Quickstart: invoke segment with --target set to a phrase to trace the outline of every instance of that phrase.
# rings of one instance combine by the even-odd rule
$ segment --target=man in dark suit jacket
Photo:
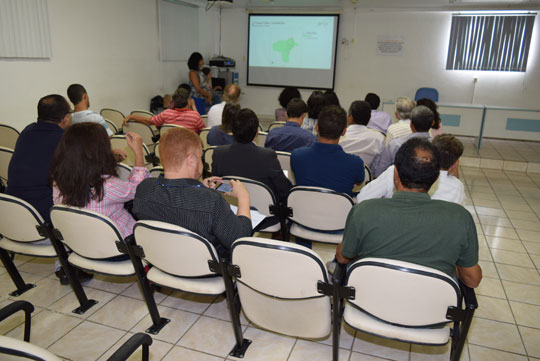
[[[216,176],[238,176],[248,178],[259,181],[267,185],[273,192],[280,203],[285,200],[292,185],[288,178],[284,174],[279,162],[275,151],[271,149],[256,146],[253,142],[258,132],[259,121],[255,113],[251,109],[243,108],[236,116],[232,124],[232,131],[234,139],[233,144],[217,147],[213,153],[212,162],[212,174]]]

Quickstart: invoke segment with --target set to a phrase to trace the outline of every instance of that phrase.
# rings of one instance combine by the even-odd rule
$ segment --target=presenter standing
[[[208,109],[212,102],[211,74],[206,75],[200,70],[204,64],[204,60],[201,54],[197,52],[193,52],[189,58],[187,63],[189,70],[189,84],[191,87],[191,97],[194,99],[197,110],[202,115],[206,114]]]

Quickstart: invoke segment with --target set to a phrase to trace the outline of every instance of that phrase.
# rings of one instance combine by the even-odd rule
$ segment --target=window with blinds
[[[498,15],[453,15],[452,20],[446,70],[511,71],[526,72],[527,62],[535,16],[535,14],[518,15],[514,14]]]

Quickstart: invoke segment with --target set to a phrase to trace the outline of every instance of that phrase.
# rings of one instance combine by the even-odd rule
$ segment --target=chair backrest
[[[284,126],[286,122],[278,121],[274,122],[272,122],[268,127],[267,132],[270,132],[270,130],[277,128],[283,127]]]
[[[131,131],[138,134],[142,137],[143,143],[148,146],[154,144],[153,136],[154,136],[152,129],[148,125],[133,121],[131,121],[131,120],[126,123],[128,124],[123,127],[123,132],[127,132]]]
[[[112,149],[120,149],[124,151],[127,155],[126,159],[121,162],[130,166],[134,166],[135,162],[135,155],[132,149],[129,147],[125,137],[125,135],[112,135],[110,139]],[[150,153],[146,145],[143,142],[143,153],[145,157],[150,154]]]
[[[130,115],[133,115],[147,117],[151,117],[156,115],[148,111],[142,110],[135,110],[131,112]]]
[[[416,92],[415,97],[415,101],[420,100],[418,99],[426,98],[430,99],[435,102],[438,102],[439,98],[439,94],[437,90],[438,89],[426,87],[420,87]]]
[[[118,174],[118,178],[124,181],[129,181],[129,177],[132,170],[132,167],[122,163],[117,163],[116,169]]]
[[[255,140],[256,145],[262,147],[264,147],[265,143],[268,133],[263,131],[259,131]]]
[[[344,229],[347,216],[354,203],[352,199],[349,195],[324,188],[316,187],[296,186],[291,189],[287,200],[287,204],[292,213],[288,218],[299,225],[317,230],[328,231],[336,231]]]
[[[165,171],[164,170],[163,166],[156,166],[151,169],[150,168],[149,174],[150,172],[150,177],[155,178],[156,178],[161,174]]]
[[[118,134],[119,132],[119,130],[116,124],[108,119],[104,118],[105,121],[110,128],[110,129],[114,134]]]
[[[221,178],[224,180],[236,179],[241,181],[247,189],[249,193],[250,199],[250,206],[255,208],[262,214],[268,217],[273,215],[270,211],[270,207],[277,205],[276,198],[272,191],[268,186],[261,182],[247,178],[236,176],[225,176]]]
[[[210,173],[212,172],[212,159],[213,153],[216,147],[217,146],[211,146],[204,150],[203,155],[203,161],[207,166]]]
[[[33,242],[45,239],[37,231],[36,226],[44,224],[44,220],[34,207],[27,202],[19,198],[6,194],[0,193],[0,214],[2,215],[0,218],[0,234],[5,237],[13,241],[24,242]]]
[[[202,115],[201,114],[201,119],[202,119],[205,126],[206,128],[208,125],[208,115],[206,114]]]
[[[113,122],[118,130],[121,130],[123,126],[123,121],[125,117],[120,111],[114,109],[108,108],[105,108],[101,109],[100,114],[103,118]]]
[[[345,283],[349,286],[353,286],[356,290],[356,296],[354,300],[348,300],[349,304],[375,317],[392,324],[400,326],[419,327],[447,323],[446,313],[449,306],[460,307],[461,293],[458,285],[451,277],[442,272],[435,269],[407,262],[378,258],[365,258],[355,262],[349,267]]]
[[[51,220],[55,229],[59,230],[63,238],[62,242],[80,256],[92,259],[100,259],[113,257],[123,255],[118,250],[115,242],[119,241],[124,242],[121,234],[114,222],[108,217],[96,212],[86,209],[62,205],[54,205],[51,209]]]
[[[364,165],[365,173],[365,175],[364,182],[362,183],[366,184],[372,181],[373,180],[373,176],[371,171],[369,167],[366,165]]]
[[[200,277],[216,274],[210,270],[208,264],[208,260],[218,261],[219,259],[216,251],[213,245],[204,238],[182,227],[158,221],[138,221],[134,228],[135,242],[144,250],[144,259],[154,266],[166,273],[183,277]]]
[[[61,361],[63,360],[49,351],[31,343],[21,340],[17,339],[7,336],[0,336],[0,353],[7,355],[25,355],[21,356],[21,360],[25,360],[54,361]],[[11,360],[17,360],[20,358],[13,356],[13,358],[7,356],[4,358]]]
[[[282,169],[282,170],[287,171],[287,178],[291,181],[293,185],[296,184],[293,172],[291,167],[290,160],[291,153],[287,152],[280,151],[276,151],[277,157],[279,162]]]
[[[165,124],[161,126],[159,131],[160,133],[160,137],[161,137],[169,130],[175,128],[183,128],[182,126],[173,124]]]
[[[0,124],[0,146],[2,147],[6,147],[12,149],[14,149],[19,135],[19,132],[14,128],[10,126],[4,124]]]
[[[14,151],[10,148],[0,146],[0,179],[1,179],[5,182],[7,182],[8,178],[8,172],[9,164],[10,162]]]
[[[231,249],[232,255],[232,264],[239,267],[240,276],[236,277],[241,304],[248,319],[257,325],[273,331],[293,336],[312,338],[319,338],[327,336],[330,331],[331,324],[330,305],[330,297],[320,294],[317,290],[318,281],[328,282],[328,276],[324,263],[318,255],[310,249],[291,243],[262,238],[250,237],[243,237],[234,242]]]
[[[155,156],[159,158],[159,141],[155,143],[154,148],[154,152]]]
[[[207,137],[209,132],[211,128],[209,127],[202,129],[199,135],[201,139],[202,143],[203,150],[208,148],[210,146],[207,141]]]

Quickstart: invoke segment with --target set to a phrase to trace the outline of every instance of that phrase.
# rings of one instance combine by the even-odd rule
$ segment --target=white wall
[[[450,71],[445,70],[452,12],[373,11],[362,9],[348,9],[341,15],[339,39],[347,38],[352,44],[348,46],[339,45],[338,50],[335,89],[343,106],[347,108],[353,100],[362,99],[367,92],[374,92],[380,95],[382,100],[392,100],[403,95],[413,97],[417,88],[424,86],[434,87],[439,90],[441,103],[470,103],[534,109],[540,109],[540,24],[536,21],[528,65],[527,73],[513,73]],[[273,114],[274,109],[279,106],[277,98],[281,89],[246,86],[247,27],[248,13],[242,9],[231,9],[222,11],[222,51],[226,56],[235,57],[243,91],[242,106],[250,107],[260,114]],[[376,38],[382,36],[402,36],[405,41],[403,56],[377,56],[376,51]],[[473,80],[476,75],[478,79],[473,102]],[[305,100],[311,91],[306,90],[301,92]]]
[[[39,99],[46,94],[57,93],[66,96],[66,90],[70,83],[82,83],[89,93],[92,110],[97,111],[104,107],[113,107],[125,113],[135,109],[148,109],[150,98],[157,94],[171,93],[181,81],[186,81],[188,72],[186,62],[160,62],[159,57],[159,47],[157,5],[155,0],[48,0],[52,50],[52,59],[44,61],[13,61],[0,60],[0,107],[3,116],[0,122],[9,124],[20,130],[37,118],[36,106]],[[201,47],[192,51],[199,51],[206,57],[217,52],[218,19],[216,10],[206,13],[200,8],[199,35]],[[178,34],[184,37],[190,34]]]

